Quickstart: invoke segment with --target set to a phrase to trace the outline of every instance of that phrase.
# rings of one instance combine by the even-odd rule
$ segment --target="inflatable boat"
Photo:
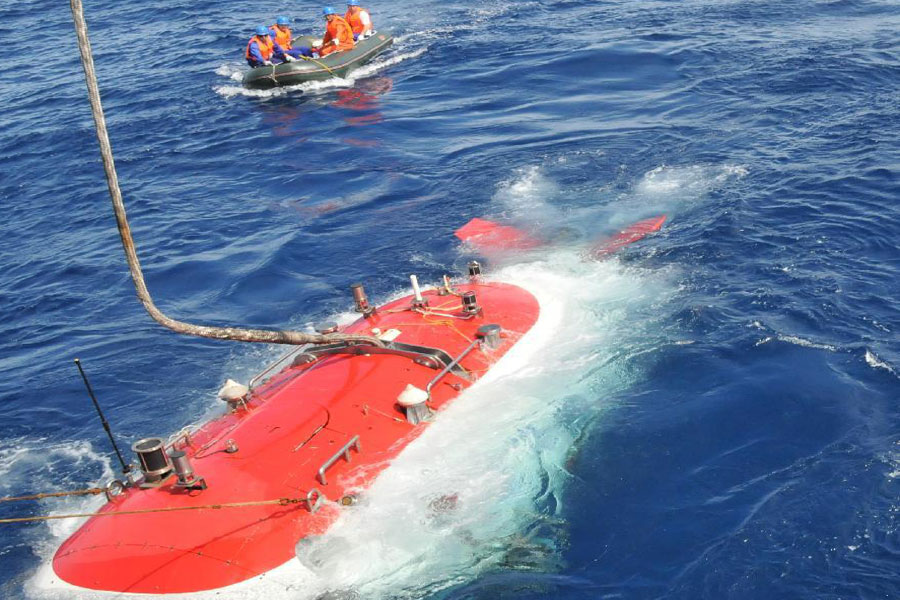
[[[389,32],[376,32],[371,35],[358,41],[352,50],[332,53],[322,58],[312,59],[302,59],[277,65],[252,68],[243,76],[243,85],[248,88],[257,89],[266,89],[281,86],[294,85],[310,81],[320,81],[335,77],[346,77],[347,73],[367,63],[386,50],[393,44],[393,35]],[[313,46],[313,40],[309,35],[295,40],[294,46]]]

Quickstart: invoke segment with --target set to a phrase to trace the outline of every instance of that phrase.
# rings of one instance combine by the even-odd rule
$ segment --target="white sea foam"
[[[598,234],[605,234],[643,218],[664,214],[674,221],[681,210],[703,203],[708,194],[747,174],[747,168],[736,165],[698,165],[683,167],[657,167],[646,173],[628,190],[622,193],[611,203],[599,203],[579,206],[568,201],[568,190],[561,190],[547,174],[567,162],[564,157],[551,157],[540,165],[533,165],[517,169],[508,180],[501,182],[493,198],[493,206],[487,212],[528,230],[557,240],[563,232],[563,237],[595,239]],[[579,192],[579,202],[585,192]]]
[[[558,216],[558,211],[551,203],[552,198],[558,193],[557,185],[545,175],[539,166],[530,166],[521,169],[517,169],[513,176],[499,185],[494,197],[494,202],[500,205],[501,210],[514,218],[520,218],[526,217],[532,221],[537,222],[552,220],[554,216]]]
[[[866,348],[865,355],[865,360],[868,365],[874,368],[885,370],[894,375],[897,375],[895,369],[888,363],[881,359],[870,350]]]
[[[816,342],[802,338],[798,336],[777,334],[777,340],[803,347],[824,350],[830,352],[837,352],[837,347],[831,344]]]
[[[216,74],[227,78],[233,81],[239,82],[242,81],[243,75],[246,69],[235,63],[229,63],[219,66],[215,71]]]
[[[646,173],[636,187],[637,193],[649,196],[664,195],[670,199],[674,197],[699,197],[721,186],[730,180],[743,177],[749,174],[747,168],[739,165],[723,165],[717,166],[697,165],[682,167],[660,166]]]
[[[772,331],[768,326],[758,321],[754,321],[747,326],[763,331],[767,331],[767,335],[757,341],[754,345],[759,346],[776,341],[808,348],[823,350],[830,352],[837,352],[840,348],[832,344],[810,340],[799,336]]]
[[[889,454],[886,459],[892,470],[887,474],[888,478],[893,479],[900,478],[900,440],[894,442],[894,447]]]
[[[776,333],[773,335],[767,336],[757,341],[754,346],[759,346],[774,341],[778,341],[803,347],[824,350],[830,352],[835,352],[839,349],[835,345],[812,341],[798,336]]]
[[[90,442],[84,441],[48,445],[44,439],[21,438],[5,441],[4,448],[0,449],[0,496],[63,491],[84,488],[85,477],[91,477],[89,487],[104,483],[114,477],[109,455],[96,451]],[[97,497],[72,496],[38,501],[39,509],[35,512],[31,503],[19,503],[25,512],[50,515],[90,512],[103,502]],[[73,519],[48,520],[39,527],[33,529],[32,543],[38,552],[48,552],[67,536],[74,532],[83,520]]]

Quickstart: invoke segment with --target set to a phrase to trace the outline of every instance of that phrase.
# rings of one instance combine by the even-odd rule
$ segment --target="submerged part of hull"
[[[350,71],[367,63],[386,50],[393,44],[393,35],[389,32],[376,32],[375,34],[357,42],[353,50],[333,53],[322,58],[311,60],[302,60],[266,67],[256,67],[247,72],[243,78],[243,86],[253,89],[266,89],[280,86],[295,85],[311,81],[319,81],[337,77],[345,77]]]
[[[490,370],[537,321],[540,310],[536,299],[522,288],[500,283],[473,281],[454,290],[459,294],[474,292],[475,305],[466,310],[467,297],[426,291],[422,303],[409,296],[391,303],[341,330],[346,333],[374,333],[386,340],[386,348],[355,344],[299,348],[264,373],[244,401],[235,401],[231,410],[171,444],[170,451],[184,451],[207,488],[179,486],[175,474],[154,485],[130,486],[108,503],[59,548],[51,564],[56,577],[73,586],[122,593],[167,594],[222,589],[263,575],[292,560],[298,540],[325,532],[341,513],[342,499],[350,499],[367,487],[410,442],[420,435],[433,415]],[[223,507],[233,503],[255,503],[240,507]],[[499,335],[490,327],[499,324]]]

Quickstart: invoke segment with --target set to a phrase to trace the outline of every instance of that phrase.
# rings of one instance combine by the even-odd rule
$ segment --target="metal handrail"
[[[462,359],[470,353],[481,340],[477,338],[470,343],[468,347],[464,350],[456,357],[439,373],[428,383],[425,389],[428,399],[431,400],[431,391],[434,385],[455,367],[457,367]]]
[[[250,380],[248,387],[252,390],[260,383],[263,378],[277,367],[295,355],[305,351],[309,348],[308,344],[292,349],[268,365]]]
[[[327,485],[327,480],[325,475],[325,471],[336,463],[339,458],[343,457],[347,463],[351,462],[350,453],[350,449],[354,448],[357,453],[361,452],[361,447],[359,439],[359,435],[355,435],[337,452],[330,458],[318,469],[317,476],[317,480],[323,485]]]

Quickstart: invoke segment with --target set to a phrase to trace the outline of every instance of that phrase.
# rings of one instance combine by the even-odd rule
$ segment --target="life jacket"
[[[277,44],[284,50],[288,50],[292,49],[292,33],[290,28],[286,28],[286,31],[282,30],[278,25],[272,25],[269,29],[272,34],[272,38],[276,44]]]
[[[245,54],[246,60],[253,60],[250,50],[251,46],[255,41],[258,45],[259,51],[264,60],[269,60],[274,53],[274,43],[270,36],[267,38],[260,38],[260,36],[253,36],[248,43]]]
[[[321,55],[323,56],[336,51],[344,51],[352,49],[354,46],[353,34],[352,29],[345,19],[336,15],[329,23],[326,28],[326,32],[323,38]],[[329,44],[333,40],[337,40],[337,46]]]
[[[358,36],[371,30],[372,26],[370,15],[364,8],[358,7],[349,7],[344,18],[351,27],[354,34]]]

